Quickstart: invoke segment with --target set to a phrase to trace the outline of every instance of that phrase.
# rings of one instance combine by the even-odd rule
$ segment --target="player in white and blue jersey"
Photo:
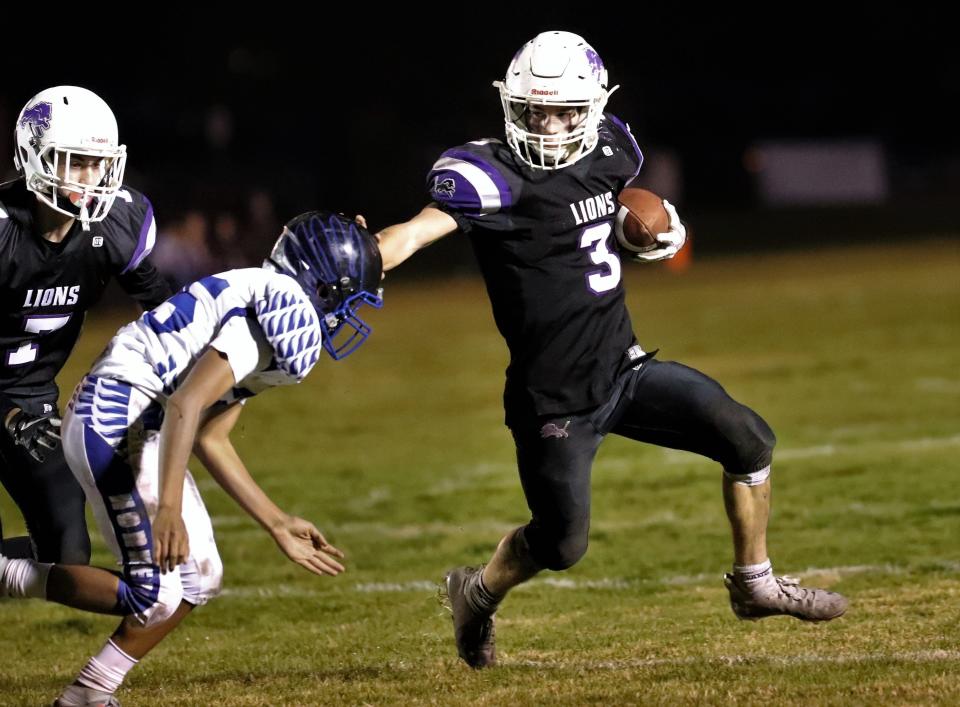
[[[63,422],[63,445],[70,467],[85,492],[105,540],[123,566],[121,576],[99,568],[0,558],[0,596],[43,598],[77,608],[126,617],[98,655],[92,658],[57,700],[57,706],[117,704],[113,695],[128,671],[194,608],[220,593],[222,566],[209,517],[186,463],[194,451],[216,481],[270,533],[288,558],[318,575],[336,575],[343,570],[342,555],[311,522],[285,514],[252,479],[228,438],[246,399],[274,386],[298,383],[310,372],[324,349],[335,360],[354,352],[371,330],[356,314],[362,304],[380,307],[381,257],[375,240],[364,228],[339,215],[312,211],[288,222],[263,268],[233,270],[201,279],[120,330],[75,391]]]

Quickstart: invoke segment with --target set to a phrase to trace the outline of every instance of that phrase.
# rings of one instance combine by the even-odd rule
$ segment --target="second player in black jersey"
[[[621,273],[624,257],[647,262],[673,257],[683,245],[686,235],[673,206],[665,202],[671,228],[657,237],[658,247],[645,253],[622,253],[613,232],[619,192],[637,176],[644,159],[626,124],[604,110],[608,98],[607,73],[597,53],[581,37],[567,32],[544,32],[518,50],[499,86],[505,121],[506,142],[495,139],[478,140],[444,152],[428,174],[430,204],[411,220],[380,232],[384,269],[389,271],[425,245],[460,230],[469,236],[484,278],[497,326],[511,351],[504,396],[506,420],[516,443],[519,473],[531,515],[530,522],[505,536],[484,568],[455,568],[445,577],[459,655],[475,669],[495,664],[494,613],[507,591],[545,569],[562,570],[574,565],[586,552],[590,517],[590,471],[597,448],[607,433],[708,456],[722,465],[724,498],[734,537],[734,568],[724,579],[734,613],[742,619],[787,614],[805,620],[829,620],[844,613],[847,603],[838,593],[804,587],[774,574],[765,548],[774,432],[756,413],[732,399],[716,381],[680,363],[657,361],[637,343],[626,307]]]
[[[158,305],[172,293],[147,258],[154,244],[156,225],[151,203],[143,194],[122,185],[126,146],[118,144],[116,120],[107,104],[92,92],[76,87],[60,86],[43,91],[26,103],[15,125],[15,159],[21,178],[0,186],[0,417],[6,430],[0,433],[0,479],[23,513],[38,560],[86,563],[89,558],[89,541],[84,518],[83,496],[58,447],[57,376],[79,337],[86,311],[98,301],[112,278],[146,309]],[[28,551],[21,543],[7,544],[7,555],[23,555]]]

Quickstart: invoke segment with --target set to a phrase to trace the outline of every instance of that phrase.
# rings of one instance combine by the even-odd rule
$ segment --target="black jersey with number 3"
[[[530,169],[515,159],[512,150],[497,139],[475,141],[444,152],[428,174],[429,196],[470,236],[492,304],[495,321],[511,352],[506,391],[508,425],[515,405],[531,408],[538,415],[560,414],[591,408],[606,401],[619,371],[629,360],[626,353],[636,343],[624,299],[620,259],[613,228],[618,193],[638,174],[643,158],[627,126],[609,113],[601,123],[599,143],[591,153],[570,166],[550,171]]]
[[[79,335],[86,311],[99,300],[109,280],[114,277],[128,293],[146,309],[157,306],[170,295],[169,287],[146,258],[153,246],[156,228],[151,204],[143,194],[126,187],[120,190],[106,219],[90,224],[90,231],[84,231],[76,221],[62,243],[50,243],[37,233],[34,223],[35,195],[26,190],[22,180],[0,185],[0,393],[15,401],[39,399],[55,403],[57,394],[54,378],[63,366]]]

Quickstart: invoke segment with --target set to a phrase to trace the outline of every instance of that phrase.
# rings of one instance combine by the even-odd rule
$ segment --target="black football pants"
[[[25,449],[16,445],[5,431],[0,430],[0,481],[21,510],[36,551],[36,559],[45,562],[60,562],[68,564],[89,564],[90,544],[84,510],[84,493],[66,463],[61,446],[54,450],[42,449],[46,460],[40,463],[33,459]]]
[[[542,417],[516,415],[512,430],[516,444],[520,479],[533,517],[522,533],[535,562],[546,568],[559,571],[575,564],[586,551],[589,526],[591,468],[598,447],[608,432],[639,441],[693,452],[718,461],[730,474],[747,474],[769,466],[776,437],[765,421],[750,409],[733,400],[717,382],[698,371],[678,363],[648,359],[638,370],[630,369],[623,374],[610,401],[597,409],[571,415]]]

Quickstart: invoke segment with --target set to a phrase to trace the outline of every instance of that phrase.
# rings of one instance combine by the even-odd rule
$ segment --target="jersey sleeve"
[[[507,229],[508,213],[515,200],[514,191],[491,146],[500,144],[492,140],[481,140],[445,151],[433,165],[427,177],[427,187],[430,197],[440,209],[450,214],[464,232],[468,232],[476,222],[486,228],[497,229],[498,224]]]
[[[152,250],[156,239],[156,222],[152,204],[146,196],[132,189],[124,188],[119,191],[111,210],[111,217],[116,212],[118,225],[123,235],[122,260],[126,260],[121,265],[121,273],[129,272],[139,266]]]
[[[271,353],[269,347],[254,334],[257,324],[245,316],[234,316],[223,323],[216,337],[211,341],[210,346],[223,354],[227,359],[233,371],[235,384],[239,382],[256,371],[266,368],[270,364]]]
[[[153,309],[171,296],[174,292],[167,280],[163,278],[151,261],[147,259],[142,262],[134,269],[117,275],[117,280],[125,291],[139,303],[144,310]]]
[[[300,287],[292,278],[279,274],[265,285],[264,297],[258,297],[255,306],[256,318],[271,349],[277,369],[285,374],[286,379],[277,383],[298,383],[308,374],[319,358],[322,347],[321,324],[315,309]]]
[[[117,279],[125,291],[138,301],[145,310],[154,308],[173,294],[170,287],[148,258],[155,244],[157,227],[152,204],[146,196],[132,189],[124,188],[119,191],[110,213],[111,231],[106,237],[116,240],[116,255],[114,264]]]
[[[604,115],[604,120],[610,132],[610,140],[622,155],[625,162],[624,170],[628,174],[624,187],[629,186],[639,173],[643,163],[643,155],[628,125],[617,117],[608,113]]]

